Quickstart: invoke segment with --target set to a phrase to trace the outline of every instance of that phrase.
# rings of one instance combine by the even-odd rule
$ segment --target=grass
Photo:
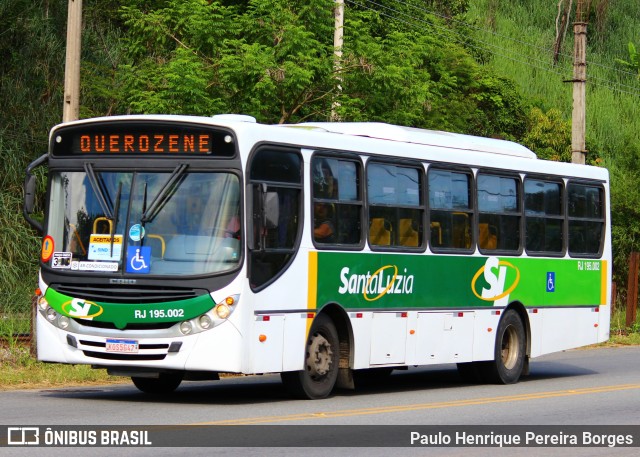
[[[97,370],[85,365],[72,365],[49,364],[36,361],[31,355],[28,347],[20,344],[9,345],[0,349],[0,390],[29,389],[37,388],[58,387],[98,384],[104,384],[122,382],[124,378],[108,376],[105,370]]]
[[[610,338],[609,342],[604,344],[623,345],[640,345],[640,317],[637,317],[636,322],[630,327],[626,327],[626,309],[622,306],[618,306],[614,308],[614,312],[611,317],[610,332]]]
[[[0,336],[2,343],[0,347],[0,390],[31,389],[37,389],[119,383],[127,382],[125,378],[106,375],[106,370],[97,370],[85,365],[71,365],[51,364],[39,362],[32,356],[30,348],[13,335],[24,333],[24,329],[30,327],[28,318],[16,316],[4,316],[0,321]],[[605,346],[615,346],[640,345],[640,319],[630,328],[625,328],[625,310],[619,307],[614,313],[611,320],[611,337],[609,341],[600,345]]]
[[[25,336],[30,334],[30,319],[29,315],[8,313],[0,316],[0,390],[57,387],[122,382],[124,378],[108,376],[105,370],[96,370],[84,365],[73,366],[38,362],[31,353],[31,348],[26,343]]]

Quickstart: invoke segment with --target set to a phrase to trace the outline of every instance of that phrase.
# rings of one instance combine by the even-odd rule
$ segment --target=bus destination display
[[[151,123],[147,122],[143,124],[133,123],[116,123],[109,125],[85,125],[62,128],[55,132],[52,138],[52,151],[54,156],[99,155],[178,155],[232,157],[235,153],[235,142],[232,134],[221,130],[181,124]]]

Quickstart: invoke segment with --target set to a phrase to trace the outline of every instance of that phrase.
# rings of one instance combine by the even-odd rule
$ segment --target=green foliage
[[[640,251],[640,196],[637,184],[640,177],[640,107],[638,101],[639,85],[634,73],[630,75],[611,65],[611,60],[617,57],[627,73],[639,55],[631,42],[637,42],[638,3],[629,1],[615,2],[596,0],[591,3],[587,40],[587,164],[609,167],[611,178],[611,203],[614,276],[619,291],[624,294],[626,290],[629,252]],[[565,79],[572,79],[572,34],[569,33],[557,66],[551,67],[551,51],[555,38],[556,4],[552,8],[546,0],[534,0],[518,2],[498,2],[494,0],[476,0],[471,3],[467,19],[478,26],[475,39],[483,49],[492,49],[489,65],[502,75],[514,81],[518,90],[533,106],[528,116],[526,132],[519,140],[542,157],[553,160],[570,161],[572,100],[570,85],[561,83]]]
[[[37,261],[40,242],[33,232],[27,228],[22,217],[22,191],[15,181],[23,175],[19,162],[20,155],[17,150],[12,148],[0,138],[0,161],[3,165],[4,171],[1,176],[0,209],[0,278],[0,315],[7,313],[23,311],[29,308],[30,298],[36,285],[35,265]]]
[[[120,19],[127,28],[122,40],[128,60],[121,59],[113,78],[122,89],[122,103],[117,108],[120,112],[210,114],[218,112],[239,112],[254,115],[259,121],[271,123],[297,122],[308,119],[327,120],[334,106],[341,120],[375,120],[413,126],[445,129],[491,136],[516,138],[522,133],[525,119],[523,103],[512,84],[483,70],[446,29],[441,19],[413,5],[389,1],[384,15],[364,4],[350,5],[345,18],[343,60],[336,63],[333,53],[333,0],[323,0],[314,2],[275,0],[250,1],[246,3],[166,0],[148,1],[130,0],[119,9]],[[439,15],[460,15],[467,9],[467,1],[452,3],[432,2]],[[99,91],[94,91],[96,98],[102,97]],[[413,21],[407,29],[407,17]]]
[[[334,0],[124,0],[114,3],[84,0],[81,117],[134,113],[171,113],[208,115],[223,112],[248,113],[267,123],[292,123],[308,120],[329,120],[333,108],[343,121],[379,121],[522,141],[544,159],[569,161],[571,94],[569,85],[561,83],[571,75],[570,36],[558,65],[549,72],[557,7],[544,0],[501,2],[494,0],[470,0],[411,2],[392,0],[346,3],[343,59],[335,62],[333,42]],[[62,0],[0,2],[0,56],[3,62],[0,78],[3,107],[0,113],[0,266],[3,279],[0,311],[10,305],[20,309],[28,305],[40,245],[35,235],[21,219],[21,192],[25,166],[45,151],[48,129],[60,121],[63,89],[67,2]],[[637,77],[622,74],[607,64],[616,57],[627,70],[637,69],[637,2],[596,0],[590,12],[587,111],[589,164],[606,165],[611,171],[614,268],[619,290],[624,289],[628,252],[640,249],[640,197],[636,186],[640,175],[640,105],[632,93],[640,89]],[[626,92],[614,92],[603,82],[623,84]]]
[[[637,51],[635,45],[631,42],[629,42],[628,47],[629,57],[628,61],[620,59],[616,59],[616,62],[623,66],[625,68],[632,72],[637,74],[637,78],[640,79],[640,55]]]
[[[527,130],[522,139],[522,143],[535,152],[540,158],[557,161],[571,162],[571,125],[569,121],[563,118],[561,112],[557,109],[551,109],[545,113],[540,108],[534,107],[531,111],[528,119]]]
[[[66,3],[61,0],[50,0],[46,2],[16,0],[0,3],[0,57],[2,63],[0,74],[0,93],[2,97],[2,108],[0,112],[0,279],[0,314],[29,311],[30,299],[37,282],[36,268],[40,243],[34,232],[27,227],[22,217],[22,185],[27,164],[46,151],[48,129],[60,119],[62,103],[64,44],[66,12]]]
[[[131,62],[118,68],[126,85],[125,96],[129,111],[151,113],[213,114],[219,112],[248,112],[264,122],[288,122],[309,115],[305,110],[310,101],[322,101],[333,88],[332,43],[332,0],[319,2],[253,1],[241,6],[198,0],[157,2],[154,10],[145,2],[130,2],[120,9],[124,23],[129,27],[126,43]]]

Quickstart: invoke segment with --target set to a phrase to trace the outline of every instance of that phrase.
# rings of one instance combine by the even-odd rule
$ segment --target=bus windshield
[[[140,172],[100,171],[87,164],[84,172],[52,172],[48,233],[54,247],[50,255],[42,258],[53,269],[71,272],[78,271],[120,275],[160,275],[165,276],[215,274],[238,267],[241,258],[240,189],[238,176],[228,172],[190,172],[185,164],[169,172]]]

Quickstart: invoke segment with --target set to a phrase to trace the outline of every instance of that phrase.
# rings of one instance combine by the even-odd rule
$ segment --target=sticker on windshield
[[[144,227],[141,226],[141,224],[135,224],[130,227],[129,232],[129,236],[132,241],[137,242],[141,240],[145,236],[145,232]]]
[[[113,235],[113,236],[102,234],[92,234],[90,237],[90,241],[88,253],[88,260],[111,261],[116,261],[120,260],[122,251],[123,235]]]
[[[126,271],[129,273],[141,273],[139,274],[149,273],[150,269],[151,249],[149,246],[129,246],[127,250],[127,264]]]
[[[73,261],[71,265],[71,270],[86,271],[114,272],[118,271],[119,264],[116,262],[99,262],[77,261]]]
[[[51,263],[51,267],[55,269],[70,269],[72,260],[72,252],[54,252]]]

